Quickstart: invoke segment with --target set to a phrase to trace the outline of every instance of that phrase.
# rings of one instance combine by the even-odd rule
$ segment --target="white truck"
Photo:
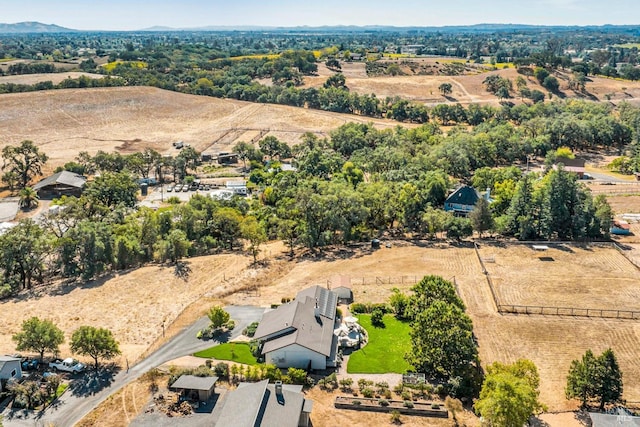
[[[79,373],[85,371],[85,365],[76,360],[72,358],[68,358],[61,361],[57,360],[49,363],[49,367],[55,371],[67,372],[72,373]]]

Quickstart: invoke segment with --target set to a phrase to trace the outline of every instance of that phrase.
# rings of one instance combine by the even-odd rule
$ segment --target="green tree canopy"
[[[218,329],[225,325],[230,319],[230,314],[221,307],[219,306],[213,306],[207,313],[207,315],[211,321],[211,325],[213,329]]]
[[[2,168],[5,172],[16,177],[19,188],[25,188],[34,177],[41,174],[41,168],[47,162],[48,156],[40,151],[38,147],[31,141],[26,140],[21,142],[19,146],[5,146],[2,150],[2,155],[4,162]]]
[[[472,364],[477,363],[477,348],[474,340],[471,320],[458,305],[451,304],[441,300],[436,300],[425,310],[417,313],[411,325],[412,329],[410,333],[412,346],[411,352],[405,355],[405,359],[419,372],[424,372],[430,377],[443,380],[447,380],[454,377],[466,377]]]
[[[580,360],[572,360],[567,379],[567,383],[565,391],[567,399],[578,399],[581,403],[581,407],[585,408],[592,403],[598,404],[601,411],[608,404],[616,403],[621,401],[623,389],[622,374],[619,368],[615,355],[611,349],[606,349],[599,357],[595,357],[591,350],[587,350]]]
[[[118,343],[110,330],[103,328],[97,328],[90,326],[82,326],[72,333],[71,344],[71,350],[73,353],[91,357],[94,361],[94,367],[97,372],[99,366],[99,359],[110,360],[121,354]]]
[[[519,360],[513,365],[504,365],[495,363],[489,367],[480,394],[480,399],[474,404],[475,408],[488,424],[494,426],[519,427],[525,424],[531,415],[542,409],[542,405],[538,401],[539,390],[538,392],[539,377],[535,365],[530,360]]]
[[[36,316],[22,322],[21,332],[16,333],[12,338],[16,343],[16,351],[32,351],[37,352],[40,356],[41,363],[45,352],[49,352],[55,354],[59,353],[59,347],[64,341],[64,334],[51,320],[41,320]]]

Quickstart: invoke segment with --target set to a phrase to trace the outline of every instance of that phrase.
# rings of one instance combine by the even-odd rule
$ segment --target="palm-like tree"
[[[37,207],[39,203],[39,198],[37,192],[33,188],[29,187],[25,187],[19,192],[20,202],[20,206],[24,209],[31,209]]]

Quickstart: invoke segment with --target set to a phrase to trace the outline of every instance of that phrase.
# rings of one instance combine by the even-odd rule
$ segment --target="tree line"
[[[93,157],[84,152],[61,168],[83,174],[101,173],[88,182],[80,197],[63,197],[53,202],[59,209],[46,213],[38,223],[26,219],[0,237],[0,250],[3,296],[58,277],[88,280],[110,271],[136,267],[148,262],[175,262],[186,256],[202,255],[221,250],[240,250],[246,245],[255,260],[266,239],[283,239],[292,251],[300,245],[315,251],[325,246],[364,241],[388,232],[418,237],[460,239],[472,234],[490,232],[523,239],[595,239],[607,236],[613,213],[602,195],[594,199],[576,177],[563,169],[557,157],[571,149],[552,150],[549,135],[553,130],[540,125],[534,137],[528,127],[535,127],[528,121],[518,126],[508,121],[492,120],[470,129],[457,128],[445,134],[432,122],[414,129],[377,130],[371,125],[349,123],[333,131],[327,139],[307,133],[293,149],[269,135],[256,145],[238,144],[235,150],[250,170],[248,186],[255,197],[217,200],[199,194],[183,205],[176,200],[156,211],[137,207],[138,178],[150,177],[179,181],[197,173],[201,156],[189,146],[172,159],[150,150],[125,156],[115,153],[98,152]],[[39,172],[47,157],[27,140],[17,147],[6,146],[3,182],[19,191],[25,206],[31,205],[38,196],[27,186]],[[482,196],[470,218],[458,217],[441,209],[448,194],[459,182],[471,184],[480,191],[490,189],[490,205]],[[529,121],[545,120],[544,113],[558,110],[571,117],[588,117],[625,125],[601,107],[573,102],[549,104],[549,108],[528,107],[539,115]],[[545,154],[547,170],[524,173],[526,159]],[[298,171],[282,171],[279,161],[290,156]]]

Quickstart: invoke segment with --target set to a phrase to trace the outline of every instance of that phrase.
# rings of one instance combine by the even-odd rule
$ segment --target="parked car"
[[[175,192],[179,192],[182,191],[182,186],[183,188],[182,184],[179,184],[175,185],[175,189],[174,187]]]
[[[191,189],[190,188],[188,184],[184,184],[182,190],[183,192],[187,192]]]
[[[174,185],[169,185],[166,189],[167,192],[173,192],[174,188]]]
[[[49,363],[49,367],[55,371],[53,372],[59,371],[63,372],[78,373],[82,372],[86,369],[85,365],[76,360],[72,358],[67,358],[63,360],[58,360]]]

